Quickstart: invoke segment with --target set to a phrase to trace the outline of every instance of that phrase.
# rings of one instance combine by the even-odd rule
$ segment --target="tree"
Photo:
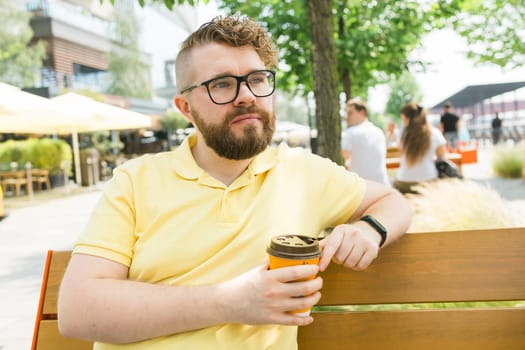
[[[341,162],[339,138],[341,127],[339,112],[339,91],[345,92],[345,100],[357,95],[366,98],[368,88],[387,81],[393,76],[399,76],[411,63],[407,55],[420,43],[422,36],[436,25],[442,25],[436,20],[454,13],[445,0],[438,0],[435,5],[424,8],[420,1],[413,0],[409,1],[386,0],[378,2],[364,2],[355,0],[283,1],[261,0],[255,3],[247,1],[221,0],[222,8],[232,13],[239,12],[255,19],[267,28],[279,46],[281,64],[278,76],[279,88],[301,94],[314,91],[316,106],[316,120],[318,132],[319,154],[326,156],[337,162]],[[330,15],[329,19],[320,21],[323,17]],[[330,71],[336,69],[335,74]],[[316,59],[319,63],[316,68]]]
[[[312,41],[312,71],[314,86],[314,93],[316,100],[316,116],[323,116],[317,119],[318,141],[318,146],[317,151],[320,155],[328,157],[339,164],[343,164],[343,159],[341,151],[341,125],[339,111],[338,77],[337,70],[336,50],[332,32],[333,14],[332,12],[333,4],[332,0],[308,0],[308,6],[310,21],[310,30]]]
[[[413,76],[409,71],[405,71],[398,79],[392,81],[389,85],[390,91],[385,110],[386,114],[393,120],[397,120],[400,118],[399,114],[401,109],[406,103],[414,101],[419,103],[423,95],[420,92],[417,82]]]
[[[175,111],[170,110],[165,112],[160,122],[162,128],[166,130],[167,144],[167,148],[169,151],[172,147],[172,142],[171,138],[173,133],[179,129],[185,128],[188,124],[188,120],[186,118],[182,113]]]
[[[135,16],[133,3],[126,3],[123,1],[118,1],[114,12],[115,20],[114,34],[118,45],[113,46],[109,55],[109,69],[111,80],[107,93],[123,96],[142,98],[150,98],[151,94],[148,73],[148,66],[142,62],[138,39],[140,35],[140,26]]]
[[[38,80],[42,62],[46,55],[45,49],[45,45],[42,41],[31,45],[31,40],[33,33],[30,27],[29,22],[30,14],[24,11],[19,10],[13,5],[12,1],[6,0],[0,0],[0,18],[2,18],[0,26],[0,80],[18,86],[32,86]]]
[[[289,1],[260,0],[256,2],[245,0],[221,0],[221,7],[231,13],[238,12],[249,16],[265,26],[272,35],[280,50],[280,65],[278,74],[279,88],[305,95],[314,90],[320,154],[340,162],[339,142],[341,123],[334,111],[339,109],[338,91],[344,91],[347,99],[356,95],[366,98],[368,88],[398,76],[410,66],[418,64],[424,66],[424,62],[411,62],[407,55],[419,45],[424,34],[436,28],[442,28],[462,10],[466,10],[473,4],[479,4],[482,0],[432,0],[428,1],[410,0],[405,1],[389,0],[369,2],[354,0],[327,0]],[[520,15],[513,23],[519,24],[519,18],[523,18],[523,9],[518,9],[522,0],[513,0],[509,1]],[[176,4],[197,2],[188,0],[163,0],[169,9]],[[501,8],[506,6],[504,0],[490,0]],[[337,49],[335,58],[330,47],[333,40]],[[524,25],[515,25],[516,34]],[[519,46],[522,42],[514,37],[513,42]],[[335,66],[337,70],[335,74],[330,73]],[[338,92],[331,91],[335,85]]]
[[[513,68],[525,66],[525,19],[525,5],[523,0],[470,0],[462,2],[462,11],[453,18],[453,26],[456,31],[467,40],[469,48],[466,56],[477,62],[482,63],[490,62],[502,67]]]

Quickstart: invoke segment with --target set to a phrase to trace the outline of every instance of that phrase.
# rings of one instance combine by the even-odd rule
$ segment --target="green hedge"
[[[62,162],[65,165],[70,176],[72,173],[72,150],[68,143],[61,139],[41,138],[39,139],[31,138],[26,140],[9,140],[0,144],[0,167],[3,171],[9,169],[12,162],[16,162],[19,169],[24,169],[26,163],[30,162],[33,168],[45,169],[49,171],[50,175],[62,174]]]

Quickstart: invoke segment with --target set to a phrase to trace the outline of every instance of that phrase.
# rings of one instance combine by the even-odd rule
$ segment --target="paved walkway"
[[[30,348],[45,256],[48,249],[70,249],[84,226],[93,207],[101,195],[102,185],[97,188],[72,188],[68,194],[63,187],[52,191],[36,194],[32,200],[25,198],[6,198],[4,202],[6,210],[11,215],[0,223],[0,298],[3,306],[0,318],[0,350],[18,350]],[[482,150],[479,155],[479,163],[471,165],[465,165],[463,169],[465,177],[487,185],[498,191],[504,199],[525,201],[525,182],[521,179],[505,180],[494,177],[491,171],[489,150]]]

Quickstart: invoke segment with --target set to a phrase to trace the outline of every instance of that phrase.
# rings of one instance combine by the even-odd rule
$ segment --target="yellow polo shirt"
[[[266,258],[265,248],[273,235],[296,233],[316,237],[323,228],[343,223],[352,215],[364,196],[365,184],[361,178],[330,161],[299,148],[289,148],[284,145],[269,148],[254,158],[248,168],[229,187],[209,175],[197,165],[190,152],[197,139],[192,134],[176,151],[147,155],[129,161],[116,169],[83,234],[74,248],[74,252],[99,256],[129,266],[129,279],[145,282],[172,285],[200,285],[217,283],[237,276],[263,263]],[[125,345],[96,344],[94,349],[102,350],[117,349],[138,350],[217,349],[296,349],[297,327],[274,325],[255,326],[235,324],[225,324],[212,327]]]

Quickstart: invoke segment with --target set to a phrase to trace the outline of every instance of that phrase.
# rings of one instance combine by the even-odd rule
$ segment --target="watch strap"
[[[377,219],[370,215],[365,215],[359,219],[359,221],[363,221],[367,223],[378,232],[378,233],[381,237],[381,240],[378,247],[382,247],[386,240],[387,236],[387,231],[386,229]]]

